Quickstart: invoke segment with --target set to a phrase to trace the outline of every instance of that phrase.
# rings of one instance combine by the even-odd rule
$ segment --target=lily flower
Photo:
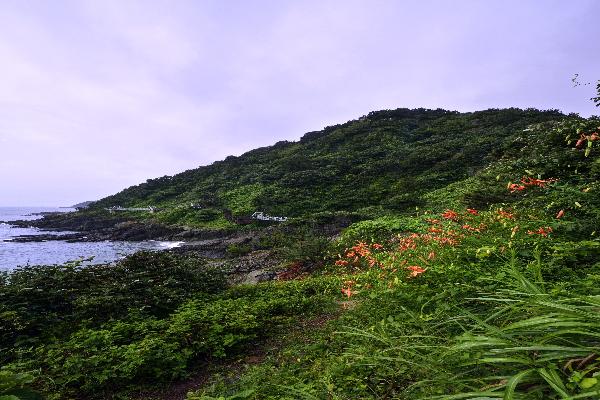
[[[414,266],[410,266],[406,268],[410,271],[411,271],[410,277],[415,277],[425,272],[427,270],[416,265]]]
[[[442,214],[442,216],[443,218],[448,220],[457,221],[459,216],[458,217],[458,213],[452,210],[448,209]]]

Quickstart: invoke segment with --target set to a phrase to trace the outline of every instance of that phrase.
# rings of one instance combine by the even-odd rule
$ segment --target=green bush
[[[423,222],[416,218],[412,217],[387,216],[371,220],[367,220],[355,223],[345,229],[342,235],[341,240],[345,245],[351,245],[358,240],[365,240],[369,242],[387,241],[393,234],[404,232],[412,232],[425,230],[426,226]]]
[[[116,391],[137,385],[148,384],[153,385],[186,376],[190,364],[199,359],[221,358],[235,354],[247,344],[259,339],[279,328],[288,325],[302,314],[315,312],[327,307],[332,292],[337,292],[339,283],[337,279],[323,279],[300,282],[266,283],[250,287],[237,287],[218,294],[206,294],[182,304],[169,316],[159,319],[146,316],[132,315],[117,321],[107,322],[96,328],[84,327],[74,331],[67,336],[27,351],[27,360],[20,364],[22,369],[40,369],[44,372],[37,385],[56,396],[84,395],[88,398],[104,398]]]
[[[0,289],[0,347],[6,349],[2,353],[3,361],[8,361],[16,346],[24,346],[65,334],[81,324],[95,327],[108,320],[124,318],[131,314],[165,317],[187,299],[198,293],[217,293],[226,287],[226,279],[221,271],[207,268],[197,259],[156,252],[139,252],[114,265],[101,265],[85,267],[72,266],[34,266],[18,269],[3,278]]]
[[[233,257],[238,257],[246,255],[252,251],[252,247],[251,244],[232,244],[227,246],[226,252],[228,256]]]
[[[16,373],[4,368],[0,370],[0,400],[43,400],[42,396],[38,393],[30,389],[30,385],[34,382],[34,378],[31,374],[25,373]]]
[[[330,247],[330,240],[326,237],[309,229],[305,229],[297,233],[286,238],[286,245],[280,248],[280,253],[285,260],[303,263],[306,267],[312,267],[321,266],[326,258]]]

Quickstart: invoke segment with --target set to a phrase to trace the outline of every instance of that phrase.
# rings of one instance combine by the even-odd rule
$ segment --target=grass
[[[446,292],[423,301],[409,301],[416,291],[411,291],[402,296],[397,293],[378,293],[376,298],[358,300],[360,305],[315,334],[309,343],[292,345],[263,365],[249,367],[245,375],[231,385],[215,381],[212,387],[191,395],[188,399],[209,399],[218,394],[230,398],[243,393],[251,399],[304,398],[333,398],[338,399],[367,398],[380,399],[389,398],[410,399],[427,398],[450,399],[557,399],[598,398],[600,391],[599,379],[600,371],[600,298],[596,295],[571,295],[567,292],[550,293],[508,264],[505,268],[508,278],[498,283],[495,291],[464,298],[457,293]],[[456,305],[462,302],[463,306],[444,306],[440,301]]]
[[[418,399],[422,398],[455,399],[557,399],[600,398],[600,289],[595,285],[600,274],[596,253],[598,241],[569,242],[567,229],[573,221],[556,221],[525,209],[494,209],[474,215],[469,212],[445,213],[449,220],[438,214],[426,214],[412,219],[413,234],[392,235],[387,242],[351,244],[356,234],[372,228],[377,235],[396,227],[400,221],[384,219],[374,224],[359,223],[341,237],[338,250],[346,243],[347,249],[338,256],[337,272],[346,271],[342,278],[355,306],[345,310],[341,317],[313,334],[308,344],[293,344],[260,365],[249,366],[245,373],[234,381],[214,379],[211,385],[188,396],[192,400],[221,398],[276,399]],[[426,270],[413,277],[409,265],[419,263]],[[550,235],[540,234],[539,227],[554,226]],[[453,245],[443,245],[449,237]],[[479,233],[472,229],[484,226]]]

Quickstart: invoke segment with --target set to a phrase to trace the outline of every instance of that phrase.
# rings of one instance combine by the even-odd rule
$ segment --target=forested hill
[[[464,113],[443,110],[405,109],[377,111],[352,121],[305,134],[298,142],[279,142],[272,146],[252,150],[238,157],[230,156],[224,160],[175,175],[149,180],[94,203],[91,210],[113,206],[157,206],[162,210],[155,216],[167,222],[214,226],[224,223],[223,213],[232,212],[234,216],[248,215],[258,210],[274,215],[300,217],[319,213],[354,212],[364,216],[408,210],[425,204],[425,194],[476,174],[486,166],[523,146],[519,139],[528,125],[565,118],[560,112],[510,108]]]

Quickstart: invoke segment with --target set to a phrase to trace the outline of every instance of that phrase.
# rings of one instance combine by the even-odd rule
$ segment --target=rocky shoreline
[[[276,278],[284,263],[276,250],[270,245],[265,246],[263,239],[281,234],[286,235],[295,228],[279,226],[268,226],[251,230],[198,229],[166,225],[150,221],[136,220],[121,216],[81,213],[73,213],[45,213],[41,219],[12,221],[6,223],[16,227],[40,229],[43,233],[13,237],[11,242],[30,242],[53,241],[81,242],[118,241],[145,241],[149,240],[183,242],[180,246],[166,250],[173,253],[191,255],[203,260],[208,264],[224,271],[232,283],[254,283]],[[324,225],[319,228],[320,234],[329,237],[335,236],[349,221],[339,221],[330,225]]]
[[[186,229],[182,227],[170,226],[149,222],[126,220],[120,218],[106,219],[83,216],[68,219],[56,214],[49,214],[38,220],[21,220],[4,222],[12,226],[26,228],[36,227],[45,233],[17,236],[11,239],[12,242],[31,242],[54,241],[80,242],[119,241],[143,241],[150,240],[184,242],[176,251],[192,251],[196,253],[201,253],[203,257],[214,258],[225,257],[228,247],[232,245],[240,245],[247,244],[256,239],[256,235],[239,233],[234,231],[218,230]]]
[[[261,234],[258,230],[253,232],[242,232],[231,230],[205,230],[163,225],[154,222],[138,221],[120,217],[89,215],[74,213],[45,213],[41,219],[29,220],[6,221],[5,223],[17,227],[28,228],[35,227],[45,232],[33,235],[24,235],[11,238],[11,242],[31,242],[54,241],[80,242],[117,241],[143,241],[150,240],[183,242],[180,246],[167,250],[179,254],[190,254],[203,259],[209,264],[223,270],[230,277],[230,281],[237,283],[250,283],[273,279],[277,276],[275,270],[281,262],[273,250],[262,248],[259,243]],[[237,253],[231,253],[232,248],[245,250]]]
[[[184,241],[212,239],[230,234],[232,232],[221,230],[200,230],[162,224],[154,222],[136,220],[119,216],[101,215],[93,215],[74,213],[42,213],[42,218],[33,220],[2,221],[5,223],[16,227],[27,228],[37,228],[46,233],[41,234],[17,236],[11,240],[17,242],[29,242],[55,240],[60,240],[74,242],[115,241],[139,241],[150,240],[173,241]]]
[[[13,226],[25,228],[37,228],[47,233],[39,235],[26,235],[13,238],[13,241],[22,242],[49,240],[90,241],[103,241],[107,240],[120,241],[167,240],[181,232],[182,228],[176,228],[154,223],[141,222],[119,217],[111,217],[73,213],[42,213],[42,218],[34,220],[21,220],[4,222]],[[73,232],[65,234],[51,232]]]
[[[32,220],[0,221],[16,227],[27,228],[38,228],[44,233],[32,235],[24,235],[11,238],[12,242],[35,242],[56,240],[60,241],[75,242],[124,241],[143,241],[148,240],[184,242],[184,247],[194,250],[201,250],[210,254],[210,249],[219,248],[217,252],[221,255],[223,246],[246,244],[257,239],[259,232],[268,232],[279,228],[275,226],[268,226],[251,231],[234,229],[199,229],[165,224],[149,221],[138,220],[126,217],[107,214],[93,214],[76,212],[70,213],[52,212],[39,214],[43,218]],[[349,225],[351,221],[341,220],[319,227],[322,234],[329,236],[335,235],[344,227]]]

